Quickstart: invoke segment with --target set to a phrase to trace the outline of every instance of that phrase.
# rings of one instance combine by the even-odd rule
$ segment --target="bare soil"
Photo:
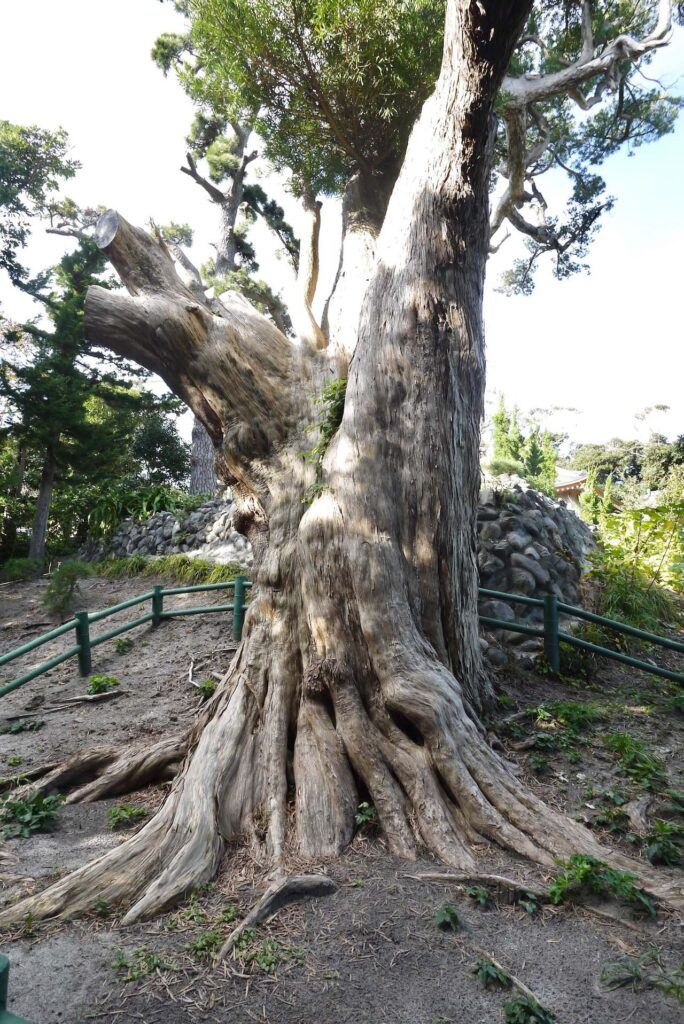
[[[657,946],[670,970],[684,960],[682,920],[663,910],[655,923],[614,902],[546,907],[531,915],[506,891],[492,889],[490,905],[484,910],[455,883],[422,880],[414,876],[446,870],[430,859],[410,863],[392,858],[371,825],[362,825],[347,855],[331,864],[305,865],[292,861],[292,870],[326,871],[339,885],[334,895],[289,907],[249,937],[229,959],[217,967],[203,947],[215,950],[264,889],[264,865],[241,847],[228,849],[217,881],[172,912],[140,925],[120,927],[118,909],[100,905],[87,920],[36,928],[30,921],[1,943],[11,960],[10,1009],[38,1024],[92,1020],[107,1024],[204,1021],[286,1024],[392,1021],[396,1024],[481,1024],[505,1020],[502,1005],[516,994],[484,987],[471,972],[478,957],[491,955],[528,986],[561,1024],[674,1024],[682,1019],[682,1005],[658,990],[607,989],[599,980],[604,965]],[[671,788],[682,787],[684,718],[666,704],[678,688],[604,662],[588,682],[558,682],[508,666],[496,678],[503,702],[492,725],[520,772],[547,800],[601,829],[605,839],[635,853],[644,846],[594,820],[615,802],[605,794],[618,792],[628,799],[645,795],[644,785],[629,777],[600,739],[607,732],[623,732],[643,741],[664,763]],[[108,702],[48,713],[49,706],[85,691],[74,659],[2,699],[0,721],[33,714],[46,723],[39,731],[0,735],[0,774],[8,776],[91,746],[129,744],[131,749],[180,731],[192,721],[200,700],[187,675],[193,658],[195,682],[227,670],[232,648],[227,614],[172,619],[154,631],[143,626],[132,634],[134,648],[119,656],[110,642],[95,650],[93,669],[120,679],[120,695]],[[107,810],[125,803],[151,811],[164,799],[164,784],[119,799],[62,808],[53,831],[7,842],[16,862],[0,862],[0,901],[13,901],[122,841],[131,830],[111,830]],[[11,649],[52,627],[40,604],[41,582],[0,589],[0,650]],[[560,701],[596,703],[607,717],[573,738],[530,717],[506,724],[502,720],[527,708]],[[479,850],[481,870],[546,884],[550,873],[485,845]],[[83,585],[91,610],[148,590],[156,580],[97,581]],[[448,902],[463,918],[458,932],[439,930],[434,914]],[[16,674],[67,647],[69,637],[16,662]],[[660,793],[650,811],[652,817],[677,820],[670,798]],[[527,737],[541,734],[559,739],[538,749],[514,750]],[[220,595],[192,595],[173,599],[190,605],[221,603]],[[684,659],[669,654],[663,660],[681,671]],[[543,756],[547,764],[533,772],[534,756]],[[141,612],[135,607],[119,614],[133,618]],[[7,766],[12,757],[22,757],[21,767]]]

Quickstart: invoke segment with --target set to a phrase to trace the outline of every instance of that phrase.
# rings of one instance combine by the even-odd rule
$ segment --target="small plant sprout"
[[[126,637],[119,637],[115,643],[115,650],[117,655],[123,655],[129,652],[133,647],[133,639]]]
[[[197,690],[203,702],[211,698],[214,694],[218,684],[212,679],[208,678],[197,684]]]
[[[670,822],[657,819],[653,821],[652,830],[646,837],[646,854],[650,862],[655,865],[661,864],[672,867],[679,865],[684,857],[684,828],[676,822]]]
[[[119,686],[119,681],[116,677],[99,674],[94,674],[90,676],[86,691],[87,695],[96,695],[111,692],[114,688]]]
[[[362,826],[372,824],[375,822],[376,814],[374,806],[367,802],[362,802],[359,806],[355,817],[355,821],[358,826]]]
[[[538,912],[539,908],[537,894],[526,892],[523,898],[518,899],[518,905],[523,908],[528,915],[532,916]]]
[[[223,942],[223,936],[221,931],[217,929],[213,929],[204,933],[190,943],[186,948],[201,957],[209,958],[217,955]]]
[[[107,901],[103,897],[98,897],[95,902],[95,910],[98,915],[105,918],[111,916],[112,910]]]
[[[107,813],[108,825],[113,830],[130,826],[147,817],[149,812],[144,808],[123,804],[110,809]]]
[[[46,723],[42,720],[34,719],[32,720],[24,720],[13,722],[11,725],[0,728],[0,734],[9,734],[14,735],[26,732],[36,732],[43,728]]]
[[[456,909],[451,904],[444,904],[436,913],[434,919],[435,924],[442,930],[446,931],[450,930],[457,933],[463,926],[463,919]]]
[[[525,996],[505,1003],[503,1008],[506,1024],[553,1024],[556,1020],[556,1015],[550,1010],[544,1007],[535,999],[531,996]]]
[[[146,946],[132,949],[129,956],[123,949],[117,949],[111,967],[120,972],[126,972],[122,980],[127,983],[144,977],[154,972],[179,970],[174,963],[165,961],[157,954],[148,950]]]
[[[615,962],[607,964],[602,970],[600,980],[610,990],[630,986],[633,992],[637,992],[656,988],[680,1002],[684,1002],[684,961],[671,971],[665,964],[657,947],[650,946],[645,952],[636,957],[627,957]]]
[[[487,888],[483,886],[468,886],[465,890],[467,896],[475,902],[482,908],[486,908],[490,902],[490,894]]]
[[[477,959],[473,972],[486,988],[492,985],[507,989],[511,987],[511,979],[510,974],[487,959]]]
[[[543,755],[534,753],[530,755],[529,760],[530,767],[535,774],[540,775],[544,775],[549,773],[549,764],[547,758]]]
[[[16,767],[22,764],[23,759],[20,755],[14,755],[7,758],[7,762],[8,766],[12,767]]]
[[[5,838],[28,838],[33,832],[49,830],[53,823],[58,810],[64,800],[61,796],[51,795],[44,795],[36,793],[23,800],[13,800],[9,798],[0,802],[0,834]]]

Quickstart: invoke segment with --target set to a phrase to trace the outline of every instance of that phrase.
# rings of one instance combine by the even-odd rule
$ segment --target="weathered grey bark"
[[[209,494],[213,496],[216,492],[217,483],[214,465],[215,453],[212,441],[202,423],[195,417],[193,421],[191,440],[191,465],[190,494]]]
[[[52,452],[48,452],[43,465],[29,547],[29,557],[40,561],[44,559],[47,531],[52,495],[56,472],[56,461]]]
[[[478,486],[478,435],[484,380],[482,292],[488,237],[488,169],[493,101],[529,3],[491,4],[449,0],[442,74],[415,128],[378,242],[376,265],[363,303],[342,423],[325,457],[313,502],[302,502],[315,474],[300,452],[310,445],[319,387],[337,364],[334,352],[295,347],[245,303],[229,296],[222,316],[199,306],[178,279],[168,258],[145,233],[112,214],[105,216],[99,239],[133,296],[91,288],[86,309],[86,335],[158,371],[204,422],[217,448],[221,479],[234,485],[242,528],[254,543],[256,576],[242,641],[233,664],[189,736],[189,754],[161,811],[136,835],[88,866],[0,914],[0,925],[84,911],[99,897],[133,903],[125,922],[156,912],[214,875],[227,842],[248,839],[278,866],[293,812],[299,853],[318,860],[338,853],[352,835],[359,793],[369,794],[391,851],[412,858],[421,844],[459,872],[476,870],[469,841],[486,839],[550,867],[554,857],[584,851],[639,873],[649,890],[681,903],[682,887],[622,855],[603,848],[589,831],[546,805],[522,785],[488,744],[477,711],[489,691],[478,656],[473,516]]]
[[[326,336],[316,320],[312,310],[319,274],[319,247],[321,203],[309,194],[305,194],[302,203],[305,215],[300,239],[299,260],[295,301],[290,312],[295,333],[303,342],[316,348],[325,348],[327,343]]]
[[[340,368],[344,367],[351,357],[356,341],[360,311],[373,267],[377,239],[384,220],[390,193],[395,179],[394,175],[371,177],[356,174],[349,182],[345,190],[342,206],[342,236],[339,262],[333,289],[325,305],[322,321],[322,328],[333,351],[338,353]]]

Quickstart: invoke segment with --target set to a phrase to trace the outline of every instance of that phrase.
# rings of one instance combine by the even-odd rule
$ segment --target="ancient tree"
[[[141,753],[103,757],[104,772],[69,799],[91,799],[135,785],[175,761],[183,760],[165,804],[144,829],[105,856],[3,913],[1,923],[74,913],[92,906],[97,896],[128,905],[127,922],[155,912],[213,876],[228,842],[240,839],[262,847],[275,867],[291,846],[316,861],[336,855],[352,837],[358,800],[371,799],[391,852],[409,858],[425,847],[447,864],[474,872],[471,841],[485,839],[545,865],[579,850],[634,869],[632,860],[601,847],[591,832],[547,806],[519,781],[489,744],[480,716],[492,692],[480,661],[476,614],[475,513],[479,487],[479,439],[485,368],[482,322],[483,282],[492,229],[519,218],[533,157],[520,126],[536,133],[535,104],[562,91],[586,102],[605,92],[633,60],[668,41],[671,29],[668,3],[647,19],[640,37],[621,35],[604,44],[591,39],[590,4],[580,4],[574,58],[547,76],[511,72],[521,45],[531,2],[497,3],[448,0],[440,75],[414,126],[384,214],[349,358],[349,322],[345,345],[296,344],[236,292],[209,300],[180,281],[168,248],[111,210],[100,220],[96,238],[124,282],[128,294],[92,287],[87,300],[86,333],[160,375],[204,424],[216,449],[218,474],[234,491],[241,529],[255,548],[255,582],[242,643],[225,678],[190,734]],[[490,223],[489,174],[501,143],[493,114],[497,103],[510,144],[506,181]],[[663,898],[682,899],[673,882],[638,865],[645,885]],[[553,249],[552,225],[539,243]]]

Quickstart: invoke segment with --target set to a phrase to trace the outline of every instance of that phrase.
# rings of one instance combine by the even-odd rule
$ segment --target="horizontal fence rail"
[[[71,620],[0,657],[0,667],[7,664],[70,631],[74,631],[76,643],[65,651],[34,667],[29,671],[0,687],[0,698],[72,657],[77,656],[81,676],[88,676],[92,670],[92,649],[144,624],[151,623],[153,628],[157,627],[163,620],[186,615],[233,612],[232,630],[233,637],[237,642],[241,639],[245,613],[247,591],[253,584],[244,577],[238,576],[233,580],[218,583],[166,588],[160,585],[135,597],[104,609],[90,613],[84,611],[76,612]],[[233,590],[233,599],[231,603],[189,608],[164,609],[164,597],[212,590]],[[91,634],[91,626],[123,610],[151,601],[151,611],[95,636]]]
[[[0,657],[1,667],[72,630],[75,634],[75,645],[0,687],[0,698],[72,657],[77,656],[81,675],[86,676],[92,672],[92,649],[139,626],[150,623],[154,629],[164,620],[182,616],[223,612],[232,612],[232,635],[237,642],[241,639],[245,616],[247,591],[253,584],[243,576],[237,576],[233,581],[166,588],[160,586],[114,606],[91,613],[83,611],[75,613],[74,618],[45,634]],[[684,643],[651,633],[559,601],[556,595],[535,598],[480,588],[479,596],[543,608],[543,627],[481,615],[479,621],[489,627],[527,635],[543,639],[545,656],[552,672],[558,674],[560,670],[560,644],[564,643],[684,685],[684,675],[590,642],[560,629],[559,618],[561,614],[600,625],[664,648],[684,653]],[[178,609],[164,609],[164,597],[231,588],[233,592],[233,603]],[[91,635],[90,626],[127,608],[141,604],[151,600],[151,611],[96,636]]]

